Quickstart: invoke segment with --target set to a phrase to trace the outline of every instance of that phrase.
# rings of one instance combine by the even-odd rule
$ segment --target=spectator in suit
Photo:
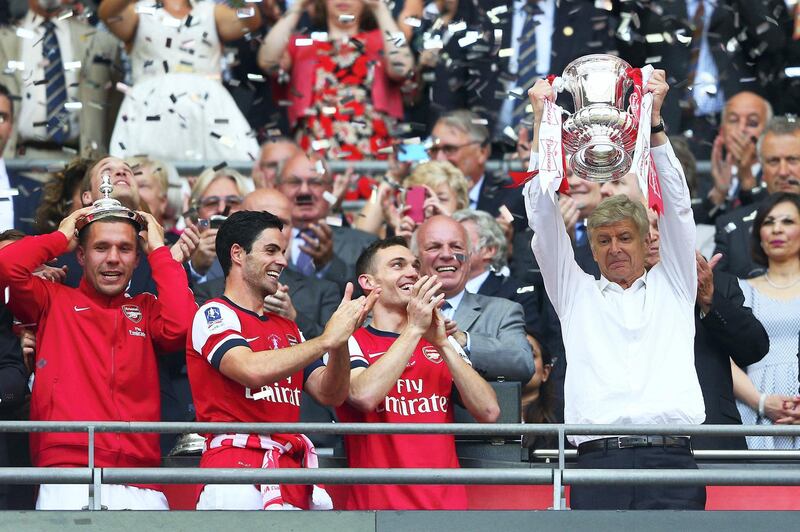
[[[695,366],[704,401],[706,414],[705,424],[743,424],[736,406],[731,364],[742,367],[757,363],[767,354],[770,342],[764,327],[745,303],[745,298],[735,276],[713,270],[720,258],[718,254],[708,261],[698,251],[696,255],[698,280],[697,295],[694,311],[695,325]],[[712,449],[735,450],[747,449],[745,437],[692,436],[692,449]],[[646,264],[649,270],[660,261],[658,217],[652,210],[647,210],[650,226]]]
[[[259,159],[254,162],[251,174],[256,189],[261,188],[269,188],[274,187],[276,178],[280,171],[281,166],[292,156],[302,151],[300,147],[291,139],[284,137],[276,137],[269,139],[261,145]]]
[[[321,334],[325,324],[336,309],[340,301],[338,286],[333,282],[313,277],[308,277],[288,268],[283,268],[279,280],[277,292],[266,297],[264,305],[265,311],[276,313],[297,323],[300,330],[306,339],[314,338]],[[243,210],[266,211],[278,217],[284,225],[282,231],[288,242],[292,232],[291,217],[292,205],[282,193],[275,189],[257,189],[246,196],[242,205]],[[194,290],[197,303],[200,307],[208,300],[222,295],[225,285],[223,277],[197,285]]]
[[[34,215],[41,193],[41,183],[25,177],[7,169],[3,155],[8,144],[14,132],[14,109],[9,90],[5,85],[0,84],[0,231],[16,228],[28,234],[36,233]]]
[[[303,153],[298,153],[286,161],[275,185],[292,203],[292,237],[290,243],[289,267],[304,275],[335,281],[343,292],[346,283],[355,278],[355,261],[360,254],[372,241],[376,240],[375,236],[359,230],[328,224],[331,203],[326,199],[332,191],[332,179],[321,160],[313,160]]]
[[[431,160],[448,161],[460,169],[471,185],[468,196],[470,208],[486,211],[493,216],[498,217],[510,238],[510,227],[523,231],[525,224],[524,208],[520,191],[514,188],[505,188],[511,183],[507,177],[490,173],[486,169],[486,163],[490,154],[490,138],[489,129],[484,125],[485,121],[472,111],[464,110],[456,110],[448,113],[439,118],[432,131],[432,139],[433,143],[429,149]],[[511,223],[499,216],[503,204],[515,218]]]
[[[68,1],[42,3],[35,0],[28,0],[28,14],[15,26],[0,27],[0,66],[14,70],[6,79],[12,92],[20,97],[20,103],[16,118],[17,132],[6,147],[5,156],[16,154],[30,158],[64,158],[64,149],[78,150],[86,156],[107,152],[112,128],[121,99],[117,91],[108,89],[123,77],[119,61],[120,49],[115,39],[105,31],[99,31],[77,16],[59,17],[67,7]],[[46,80],[45,83],[32,83],[31,80]],[[80,105],[78,110],[65,104]]]
[[[192,255],[188,265],[191,282],[195,284],[224,277],[222,270],[216,258],[215,244],[218,227],[211,224],[211,220],[223,220],[232,213],[241,210],[241,204],[245,195],[253,189],[251,181],[235,170],[228,168],[217,169],[209,167],[199,175],[192,188],[189,202],[190,206],[190,217],[194,219],[201,231],[199,244]]]
[[[700,218],[696,217],[697,223],[709,223],[719,215],[729,211],[740,205],[744,205],[757,201],[761,189],[758,185],[758,175],[761,169],[757,162],[757,141],[773,116],[772,106],[766,99],[750,91],[741,91],[727,100],[722,112],[722,122],[711,152],[711,167],[712,187],[703,198]]]
[[[762,169],[762,180],[767,194],[782,192],[800,193],[800,124],[795,117],[779,116],[770,121],[758,142],[757,149]],[[750,252],[750,236],[754,220],[761,201],[740,207],[727,214],[721,216],[716,220],[715,253],[722,253],[723,256],[717,268],[745,279],[753,277],[764,271],[762,265],[755,262]]]
[[[533,358],[525,334],[524,311],[519,303],[499,298],[470,293],[464,289],[468,279],[471,250],[470,240],[463,225],[449,217],[438,215],[425,220],[411,239],[411,250],[421,259],[420,274],[437,276],[445,297],[442,311],[448,322],[447,326],[449,335],[453,336],[469,355],[475,369],[487,380],[503,379],[509,381],[527,382],[533,374]]]
[[[693,150],[698,159],[708,159],[726,98],[744,90],[766,95],[766,89],[776,76],[775,65],[767,59],[781,52],[785,44],[785,36],[773,18],[774,8],[780,0],[753,2],[742,0],[679,0],[668,2],[646,0],[639,2],[625,2],[618,34],[621,38],[619,45],[620,55],[634,66],[644,65],[650,60],[655,68],[669,72],[668,82],[676,87],[675,94],[666,102],[663,114],[664,122],[672,133],[691,131]],[[673,38],[653,39],[653,35],[659,36],[668,35]]]
[[[503,298],[519,303],[523,307],[527,332],[541,339],[546,331],[539,309],[540,305],[539,294],[532,285],[523,286],[516,280],[507,276],[506,255],[507,242],[499,224],[487,212],[464,209],[454,213],[453,218],[464,226],[469,238],[472,251],[470,257],[468,279],[465,286],[466,291],[470,293]]]

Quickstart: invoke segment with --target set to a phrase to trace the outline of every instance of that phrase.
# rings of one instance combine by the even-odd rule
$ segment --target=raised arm
[[[279,67],[288,70],[291,66],[291,59],[286,50],[292,33],[309,2],[308,0],[301,0],[293,3],[283,16],[272,27],[264,39],[259,49],[257,60],[258,66],[266,73],[272,73]]]
[[[365,5],[372,10],[383,37],[383,44],[386,72],[389,78],[396,81],[401,81],[407,78],[414,66],[414,62],[406,36],[399,28],[385,0],[364,0]]]
[[[110,32],[126,44],[130,44],[135,37],[138,25],[139,19],[138,15],[135,10],[135,6],[136,0],[103,0],[98,7],[98,15],[108,28]]]
[[[663,199],[664,211],[659,220],[661,262],[673,286],[687,302],[695,303],[697,288],[697,272],[695,255],[696,231],[689,190],[682,168],[669,143],[665,131],[651,135],[651,152],[658,175]],[[653,94],[653,103],[650,122],[655,126],[661,122],[661,108],[669,88],[663,70],[654,70],[643,92]]]
[[[568,235],[558,204],[542,191],[538,176],[525,185],[524,196],[528,222],[534,233],[531,245],[542,274],[548,296],[559,316],[565,315],[571,303],[577,281],[583,273],[575,260],[571,241]],[[538,81],[529,91],[529,96],[534,112],[534,133],[531,148],[530,171],[538,167],[539,130],[543,112],[545,99],[555,103],[555,94],[549,83],[543,79]]]
[[[214,15],[218,34],[221,40],[225,42],[233,41],[239,39],[246,34],[259,28],[262,24],[261,11],[255,4],[245,4],[245,9],[252,5],[253,9],[253,14],[248,16],[240,16],[240,11],[224,4],[216,3],[214,10]]]
[[[77,244],[77,237],[75,227],[77,219],[89,213],[93,207],[85,207],[74,212],[62,221],[57,231],[44,235],[24,238],[0,249],[0,288],[9,287],[10,293],[8,305],[15,317],[26,323],[36,323],[44,309],[49,306],[49,295],[48,286],[49,282],[35,276],[33,272],[41,265],[67,251],[74,249]]]
[[[249,388],[258,388],[278,381],[304,368],[327,352],[338,348],[346,344],[356,327],[362,320],[367,299],[363,296],[354,300],[348,300],[353,288],[349,285],[342,304],[330,320],[321,336],[287,348],[255,352],[249,346],[244,338],[233,336],[229,342],[225,342],[227,348],[223,353],[221,348],[214,353],[209,353],[210,360],[225,376]],[[195,318],[196,325],[199,317],[203,321],[203,317],[199,311]]]

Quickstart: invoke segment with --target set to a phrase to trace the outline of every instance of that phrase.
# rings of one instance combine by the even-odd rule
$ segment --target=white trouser
[[[256,486],[252,485],[206,485],[199,498],[196,509],[199,510],[262,510],[264,505],[261,492]],[[299,508],[287,503],[283,503],[283,510],[299,510]]]
[[[124,485],[102,485],[100,501],[101,506],[110,510],[169,510],[169,506],[165,495],[160,491]],[[36,510],[78,510],[85,509],[88,504],[89,485],[71,484],[42,484],[39,488],[39,492],[36,505]]]

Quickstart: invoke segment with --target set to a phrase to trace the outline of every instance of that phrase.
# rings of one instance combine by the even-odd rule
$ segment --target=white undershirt
[[[492,272],[489,270],[485,270],[484,272],[466,282],[465,289],[466,291],[474,294],[478,292],[485,281]]]

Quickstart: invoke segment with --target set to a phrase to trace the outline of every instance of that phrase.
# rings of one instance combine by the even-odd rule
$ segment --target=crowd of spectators
[[[88,409],[94,420],[241,421],[452,421],[449,415],[410,419],[400,411],[436,398],[461,403],[480,422],[497,418],[497,403],[484,382],[520,382],[522,423],[559,423],[576,403],[574,375],[565,393],[566,369],[583,324],[564,322],[565,294],[554,295],[543,274],[524,195],[508,175],[490,170],[490,160],[527,160],[538,147],[530,87],[587,53],[614,54],[638,68],[646,63],[665,71],[669,93],[660,111],[677,164],[691,194],[697,253],[694,301],[694,368],[705,408],[705,424],[800,424],[800,122],[800,4],[790,0],[397,0],[264,0],[257,2],[197,0],[13,0],[0,6],[0,246],[0,289],[0,397],[4,419],[81,420],[81,410],[52,408],[86,385],[89,371],[109,372],[109,394],[134,376],[113,376],[113,364],[83,365],[78,381],[54,374],[79,347],[62,349],[57,336],[99,334],[100,322],[70,330],[50,325],[63,313],[102,303],[106,318],[117,305],[130,322],[149,324],[143,382],[157,398],[140,409],[115,398],[118,410]],[[608,282],[595,248],[589,218],[612,197],[647,203],[634,173],[603,185],[568,174],[569,191],[554,199],[576,263],[587,279]],[[432,439],[432,462],[366,458],[377,448],[416,449],[413,439],[348,438],[344,443],[351,462],[366,467],[449,467],[453,461],[452,439]],[[102,194],[101,178],[109,175],[113,197],[137,216],[145,258],[131,259],[128,224],[79,224]],[[204,467],[229,467],[221,449],[240,447],[239,461],[261,468],[285,440],[238,441],[235,435],[206,435]],[[261,493],[206,491],[198,507],[219,509],[247,499],[256,507],[309,507],[293,493],[260,487]],[[153,438],[113,443],[97,441],[110,466],[155,465]],[[694,449],[799,449],[800,438],[783,437],[709,438],[692,438]],[[53,448],[76,446],[75,441],[32,437],[30,459],[9,448],[13,463],[55,466],[83,464],[76,456],[59,457]],[[437,499],[443,508],[463,507],[462,493],[373,492],[380,507],[430,507],[419,501]],[[247,414],[251,398],[303,392],[303,406],[288,400],[284,418]],[[385,160],[386,175],[331,172],[329,161]],[[124,507],[160,507],[164,502],[146,486],[142,492],[109,492]],[[660,263],[660,217],[649,211],[646,271]],[[58,507],[86,498],[51,485],[39,492],[38,508]],[[221,419],[206,385],[221,383],[249,401],[221,405],[232,413]],[[245,364],[250,347],[254,353],[286,349],[289,364],[270,368]],[[343,508],[369,508],[369,494],[355,489]],[[247,342],[274,315],[275,339]],[[175,165],[189,160],[207,165],[198,175],[179,175]],[[558,445],[554,437],[523,438],[530,451]],[[28,507],[34,497],[20,490],[0,506]],[[122,265],[104,271],[95,240]],[[249,255],[258,244],[268,257],[253,265],[235,254]],[[440,364],[430,375],[411,367],[426,360]],[[176,439],[165,434],[160,453],[168,454]],[[350,388],[341,380],[349,348]],[[612,379],[580,387],[589,391],[617,382]],[[92,346],[93,357],[107,357],[102,345]],[[108,336],[108,341],[128,345],[132,338]],[[0,465],[9,459],[0,438]],[[290,439],[303,449],[318,442]],[[556,101],[571,110],[566,91]],[[259,285],[253,268],[271,279]],[[90,404],[102,403],[102,385]],[[654,382],[673,375],[649,373]],[[131,324],[130,337],[146,333]]]

